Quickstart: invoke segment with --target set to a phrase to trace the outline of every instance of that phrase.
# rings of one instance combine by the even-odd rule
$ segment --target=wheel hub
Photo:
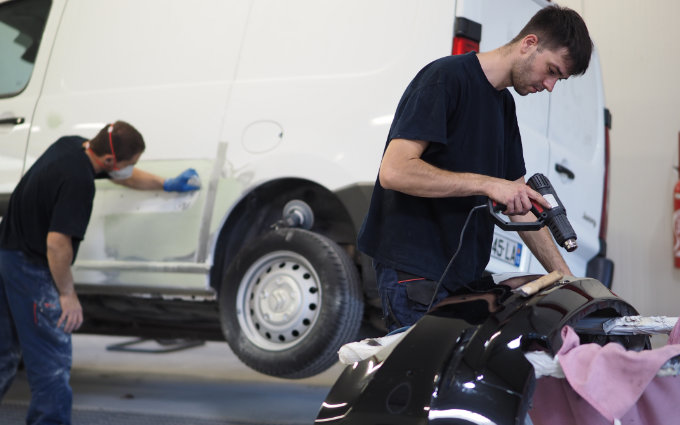
[[[263,320],[269,323],[273,326],[278,326],[285,325],[289,319],[299,313],[301,306],[302,295],[300,293],[300,288],[291,276],[278,276],[271,281],[260,285],[262,286],[259,296],[254,297],[259,300],[259,311],[261,312]]]

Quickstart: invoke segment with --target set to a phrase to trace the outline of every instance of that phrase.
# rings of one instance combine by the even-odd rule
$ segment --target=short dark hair
[[[586,24],[578,13],[568,8],[556,5],[552,5],[541,9],[536,13],[520,32],[510,43],[515,43],[530,34],[535,34],[538,38],[538,49],[547,48],[554,51],[566,46],[568,53],[569,75],[581,75],[585,73],[588,67],[593,47]]]
[[[112,124],[108,124],[102,128],[94,138],[90,140],[90,146],[93,152],[99,156],[112,153],[110,145],[108,132],[109,126],[113,125],[112,137],[113,149],[115,152],[115,157],[116,161],[124,161],[132,159],[136,155],[145,151],[145,144],[142,135],[133,126],[126,122],[122,121],[117,121]]]

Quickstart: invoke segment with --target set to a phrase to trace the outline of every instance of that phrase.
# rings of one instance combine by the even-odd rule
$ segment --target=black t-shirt
[[[498,91],[488,82],[475,53],[459,56],[450,56],[434,61],[421,70],[407,88],[400,101],[386,143],[395,138],[426,141],[430,143],[420,158],[441,169],[459,172],[469,172],[513,180],[522,177],[526,173],[513,97],[507,89]],[[487,202],[487,198],[482,196],[438,198],[413,197],[400,192],[383,189],[376,180],[369,211],[359,234],[358,242],[360,250],[387,266],[438,281],[458,246],[461,230],[471,208]],[[479,210],[472,215],[464,236],[463,246],[443,283],[447,288],[452,289],[477,279],[481,276],[489,260],[494,226],[487,213]]]
[[[53,231],[71,236],[75,261],[80,242],[83,238],[90,218],[95,191],[94,180],[95,176],[93,167],[82,146],[86,139],[76,136],[61,137],[45,151],[22,178],[11,196],[7,213],[0,224],[0,246],[4,249],[22,251],[30,260],[47,266],[46,243],[48,232]]]

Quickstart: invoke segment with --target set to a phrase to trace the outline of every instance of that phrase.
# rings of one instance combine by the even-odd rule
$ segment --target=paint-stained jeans
[[[69,384],[72,355],[71,336],[56,326],[61,313],[58,294],[48,268],[28,262],[21,252],[0,250],[0,399],[7,392],[16,373],[19,362],[22,355],[32,396],[26,420],[27,425],[60,424],[67,425],[71,423],[72,390]]]

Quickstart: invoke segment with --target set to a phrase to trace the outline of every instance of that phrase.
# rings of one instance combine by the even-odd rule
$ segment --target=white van
[[[190,166],[202,177],[202,190],[190,194],[138,192],[98,180],[93,215],[73,269],[86,319],[82,332],[141,336],[161,340],[184,338],[227,341],[241,359],[259,372],[296,379],[315,374],[334,364],[338,347],[355,338],[362,319],[381,315],[370,260],[356,251],[355,240],[367,208],[390,123],[401,93],[418,70],[432,60],[452,53],[452,46],[489,50],[511,39],[544,2],[531,0],[200,0],[12,0],[0,2],[0,202],[3,212],[18,180],[44,150],[60,136],[75,134],[90,138],[107,123],[121,118],[142,132],[148,146],[138,167],[170,177]],[[594,55],[587,75],[559,83],[553,92],[516,98],[529,175],[541,171],[552,180],[578,235],[579,250],[564,256],[575,274],[593,276],[610,285],[613,265],[605,256],[607,150],[605,110],[598,58]],[[497,232],[489,271],[543,271],[515,233]]]

